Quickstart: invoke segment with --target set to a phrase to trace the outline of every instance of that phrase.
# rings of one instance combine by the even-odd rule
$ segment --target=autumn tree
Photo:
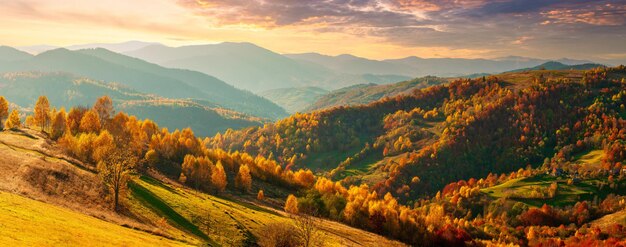
[[[227,179],[225,171],[221,161],[218,161],[214,168],[212,172],[211,179],[212,184],[213,184],[218,192],[223,192],[225,189],[227,185]]]
[[[71,108],[68,114],[67,119],[67,123],[68,127],[72,134],[76,134],[79,132],[80,124],[82,120],[82,119],[88,110],[87,108],[79,106],[80,107],[75,107]]]
[[[236,187],[237,187],[243,191],[246,192],[250,191],[252,183],[252,178],[250,174],[250,170],[248,166],[244,164],[239,167],[239,169],[235,182]]]
[[[50,122],[50,105],[47,97],[45,96],[40,96],[37,101],[34,108],[34,123],[35,125],[40,127],[42,132],[43,131],[49,126]]]
[[[126,148],[116,148],[111,155],[110,155],[104,160],[98,163],[98,172],[104,184],[114,195],[114,208],[117,212],[119,209],[119,195],[121,191],[125,189],[129,175],[132,171],[137,160]]]
[[[101,127],[100,119],[99,119],[98,115],[95,111],[91,110],[85,113],[80,122],[79,129],[81,132],[90,133],[96,133],[100,131]]]
[[[67,125],[67,118],[66,113],[64,109],[62,109],[59,111],[53,116],[51,130],[51,138],[55,140],[61,137],[65,132]]]
[[[284,208],[285,212],[292,214],[298,214],[298,201],[296,197],[292,194],[290,194],[287,198],[286,203]]]
[[[8,118],[8,103],[6,99],[2,96],[0,96],[0,122],[4,122],[3,121],[7,116]],[[1,126],[0,126],[1,129],[3,127]]]
[[[113,137],[107,130],[103,131],[94,139],[93,143],[92,160],[96,162],[104,161],[110,155],[115,151],[115,142]]]
[[[262,189],[258,191],[257,196],[257,200],[262,201],[265,199],[264,192]]]
[[[21,127],[21,121],[20,119],[18,110],[14,109],[9,116],[9,117],[5,123],[5,128],[8,129],[15,129]]]
[[[101,122],[101,126],[103,129],[105,125],[115,114],[112,101],[110,97],[108,96],[103,96],[99,98],[98,98],[95,104],[94,103],[93,109],[97,114]]]

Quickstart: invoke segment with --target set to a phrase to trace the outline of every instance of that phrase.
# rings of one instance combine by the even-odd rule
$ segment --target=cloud
[[[181,44],[205,42],[234,41],[253,42],[280,52],[318,52],[336,54],[349,52],[375,57],[444,54],[451,56],[503,55],[546,56],[576,56],[589,59],[598,54],[626,54],[626,0],[135,0],[131,1],[119,0],[102,1],[94,0],[51,1],[45,0],[3,0],[0,9],[4,19],[0,24],[0,42],[18,44],[29,38],[29,44],[56,40],[57,44],[69,44],[79,41],[97,41],[127,39],[142,39]]]
[[[449,46],[455,48],[469,48],[487,45],[520,45],[529,39],[523,37],[536,37],[535,40],[541,40],[541,33],[560,29],[559,34],[565,29],[582,30],[574,25],[589,24],[598,26],[617,25],[624,25],[626,0],[598,1],[586,0],[407,0],[180,0],[179,4],[194,11],[194,13],[212,20],[218,25],[253,25],[268,29],[298,27],[306,27],[315,32],[327,32],[348,33],[356,36],[367,35],[383,38],[387,41],[404,45],[425,46]],[[564,27],[565,23],[571,27]]]

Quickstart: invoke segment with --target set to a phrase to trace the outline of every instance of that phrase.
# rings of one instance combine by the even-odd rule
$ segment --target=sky
[[[540,58],[560,58],[564,57],[600,61],[626,61],[626,0],[404,0],[131,0],[0,0],[0,44],[12,46],[47,45],[63,46],[86,43],[121,42],[132,40],[150,41],[175,46],[225,42],[250,42],[280,53],[316,52],[330,55],[349,54],[376,59],[397,58],[410,56],[431,57],[493,58],[513,55]]]

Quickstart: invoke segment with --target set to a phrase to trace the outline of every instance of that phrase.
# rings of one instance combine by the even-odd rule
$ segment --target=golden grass
[[[6,246],[180,246],[185,244],[139,231],[127,228],[62,208],[5,192],[0,192],[0,243]]]
[[[165,203],[177,213],[196,226],[213,240],[225,246],[240,246],[250,242],[254,242],[261,234],[265,225],[275,222],[291,222],[291,219],[279,211],[252,203],[241,201],[235,198],[218,197],[171,185],[165,184],[151,178],[145,177],[133,181],[145,188]],[[321,220],[319,224],[320,232],[318,239],[324,240],[324,246],[405,246],[400,243],[374,234],[331,221]],[[134,204],[140,202],[139,198],[131,198]],[[142,209],[142,205],[136,205],[132,207],[136,210]],[[207,229],[206,223],[208,219],[210,225]]]

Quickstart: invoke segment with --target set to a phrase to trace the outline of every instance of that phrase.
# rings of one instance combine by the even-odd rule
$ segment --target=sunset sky
[[[229,41],[250,42],[281,53],[317,52],[332,55],[347,53],[375,59],[404,57],[408,56],[489,58],[512,55],[546,58],[570,58],[621,61],[626,61],[626,0],[600,1],[578,0],[321,0],[110,0],[73,0],[69,1],[43,0],[2,0],[0,6],[0,45],[23,46],[44,44],[61,46],[85,43],[120,42],[131,40],[152,41],[174,46]]]

